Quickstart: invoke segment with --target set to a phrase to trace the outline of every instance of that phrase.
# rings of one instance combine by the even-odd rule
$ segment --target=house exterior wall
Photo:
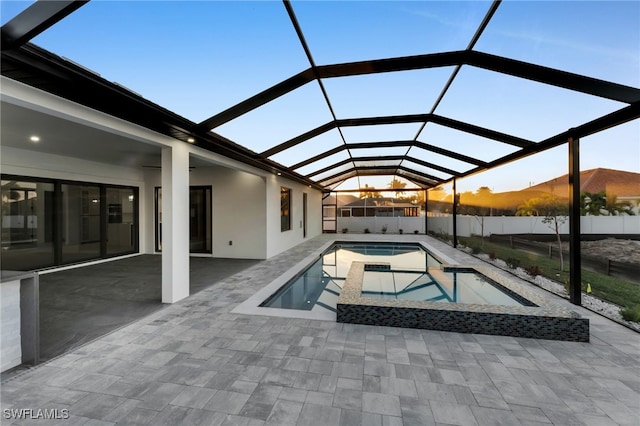
[[[265,182],[263,177],[223,167],[213,167],[193,170],[191,174],[191,185],[212,185],[212,195],[213,257],[234,258],[264,259],[266,255],[266,211]]]
[[[274,256],[301,243],[322,233],[322,195],[319,191],[274,175],[266,176],[266,201],[267,227],[266,231],[267,245],[267,258]],[[281,231],[281,215],[280,192],[281,187],[291,188],[291,229],[287,231]],[[307,237],[303,237],[303,193],[307,193]]]
[[[266,258],[266,230],[265,185],[264,178],[249,173],[220,166],[198,167],[190,171],[189,182],[190,186],[212,186],[212,257],[232,258],[261,259]],[[155,250],[155,219],[154,196],[155,188],[160,186],[160,170],[150,169],[144,172],[147,188],[144,198],[148,206],[146,220],[148,224],[145,234],[146,246],[151,248],[150,254]]]
[[[304,241],[302,218],[302,194],[307,192],[307,240],[322,233],[321,192],[303,185],[276,176],[271,173],[182,142],[14,81],[2,77],[2,102],[28,109],[74,123],[117,135],[134,144],[146,144],[156,147],[158,159],[162,150],[169,147],[187,148],[189,160],[181,161],[195,162],[197,166],[189,175],[190,185],[210,185],[212,189],[212,243],[213,255],[219,257],[264,259],[279,253]],[[128,186],[139,188],[139,253],[155,253],[155,203],[154,188],[161,185],[161,170],[137,165],[126,166],[82,159],[59,154],[44,154],[34,147],[18,148],[1,146],[0,164],[2,173],[20,176]],[[284,232],[280,231],[280,185],[292,189],[291,230]],[[68,138],[75,138],[70,130]],[[211,167],[201,165],[211,163]]]
[[[265,177],[221,166],[195,168],[190,174],[190,185],[211,185],[213,202],[213,255],[217,257],[263,259],[275,255],[304,241],[302,225],[302,194],[307,192],[307,239],[322,233],[321,207],[322,195],[319,191],[297,183],[271,175]],[[161,185],[161,173],[159,169],[126,167],[112,165],[69,157],[7,147],[2,147],[0,161],[2,173],[23,176],[112,184],[138,187],[141,200],[139,204],[140,253],[155,253],[155,207],[154,188]],[[292,188],[292,230],[280,232],[280,186]]]

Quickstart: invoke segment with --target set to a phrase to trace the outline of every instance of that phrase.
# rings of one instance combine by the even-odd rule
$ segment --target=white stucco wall
[[[263,259],[266,255],[266,242],[265,229],[266,225],[265,202],[265,182],[263,177],[224,167],[208,167],[192,170],[190,180],[190,185],[212,185],[213,214],[213,257]]]
[[[21,364],[22,353],[21,348],[21,340],[20,329],[21,325],[20,318],[20,280],[15,281],[10,281],[0,284],[0,371],[4,371]]]
[[[320,234],[322,230],[322,201],[320,192],[304,185],[281,178],[275,175],[266,176],[266,183],[267,241],[267,258],[271,257]],[[280,193],[281,187],[291,188],[291,229],[287,231],[281,231],[281,216]],[[303,193],[308,193],[307,206],[307,237],[303,238]]]
[[[231,258],[262,259],[266,258],[266,223],[265,200],[265,183],[263,177],[225,167],[212,165],[211,167],[197,167],[190,172],[189,181],[190,186],[212,186],[212,249],[214,257]],[[154,248],[154,195],[155,187],[160,186],[160,171],[152,169],[145,171],[147,190],[144,196],[146,202],[150,208],[147,219],[148,226],[145,232],[148,247]],[[228,245],[231,240],[233,245]]]

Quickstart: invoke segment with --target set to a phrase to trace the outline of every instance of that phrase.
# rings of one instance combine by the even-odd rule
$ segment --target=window
[[[291,229],[291,189],[283,187],[281,187],[281,231],[286,231]]]

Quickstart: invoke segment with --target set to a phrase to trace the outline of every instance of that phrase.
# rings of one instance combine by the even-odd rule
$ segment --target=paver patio
[[[424,240],[451,258],[469,263],[481,262],[426,236],[350,235],[323,235],[223,280],[180,302],[166,307],[86,345],[5,381],[2,385],[3,424],[37,424],[110,425],[119,424],[188,425],[522,425],[640,425],[640,339],[637,333],[583,308],[573,308],[591,320],[591,343],[579,343],[345,324],[325,321],[239,314],[230,313],[233,308],[330,240]],[[68,410],[69,420],[6,419],[9,409],[47,409]],[[535,289],[558,304],[569,305],[563,299]]]

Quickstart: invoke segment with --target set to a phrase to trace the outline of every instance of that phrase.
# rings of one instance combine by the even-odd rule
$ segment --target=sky
[[[34,39],[33,43],[84,66],[197,123],[309,67],[309,63],[280,1],[245,2],[197,1],[92,1]],[[521,60],[640,88],[640,1],[587,1],[504,1],[474,48],[479,51]],[[491,3],[487,2],[383,1],[292,1],[293,7],[316,65],[432,53],[465,49]],[[466,66],[464,66],[435,113],[524,138],[536,142],[624,106],[619,103]],[[452,71],[452,67],[323,80],[337,118],[428,113]],[[266,105],[213,130],[258,153],[333,119],[317,82],[312,82]],[[497,192],[520,189],[567,173],[567,148],[563,146],[458,182],[461,192],[487,186]],[[640,120],[581,140],[581,169],[601,167],[640,172]],[[485,160],[509,154],[515,148],[429,123],[420,133],[417,140]],[[343,129],[346,142],[413,139],[420,129],[418,124]],[[340,134],[334,130],[272,157],[286,167],[343,143]],[[471,166],[414,148],[408,154],[458,170]],[[0,1],[0,15],[3,24],[31,2]],[[299,171],[307,173],[347,158],[345,151]],[[361,183],[383,188],[392,177],[361,179]],[[356,155],[406,154],[406,149],[395,148]],[[427,173],[439,176],[440,172],[424,169]]]

